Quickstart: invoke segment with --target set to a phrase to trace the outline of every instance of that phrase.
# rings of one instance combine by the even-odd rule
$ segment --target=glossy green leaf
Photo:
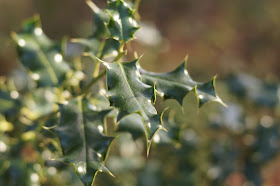
[[[88,0],[87,1],[87,3],[93,12],[94,13],[93,17],[94,21],[94,27],[92,35],[87,39],[82,38],[72,39],[71,42],[77,43],[82,45],[84,47],[84,51],[83,52],[91,53],[101,59],[112,57],[116,57],[118,54],[120,46],[120,42],[117,40],[110,37],[110,34],[108,29],[107,26],[110,18],[107,12],[98,8],[92,1]]]
[[[209,101],[215,101],[225,105],[216,93],[215,88],[215,76],[211,81],[204,83],[193,81],[188,72],[185,68],[186,59],[180,66],[173,71],[168,73],[156,73],[145,71],[144,69],[140,69],[142,80],[147,84],[152,85],[156,83],[156,90],[160,92],[163,95],[164,99],[174,99],[178,101],[182,105],[184,96],[192,90],[196,94],[199,101],[199,108],[205,103]]]
[[[154,86],[150,86],[143,83],[140,79],[140,75],[137,66],[138,59],[134,60],[136,61],[120,63],[119,62],[109,63],[103,62],[107,69],[107,78],[108,94],[108,98],[110,102],[110,105],[120,109],[117,117],[117,121],[120,121],[125,116],[130,114],[137,113],[142,116],[143,126],[145,133],[147,142],[148,152],[151,141],[154,135],[159,129],[163,129],[161,118],[162,114],[158,114],[153,104],[155,100],[155,90]]]
[[[131,9],[127,3],[126,3],[122,0],[112,0],[107,4],[109,5],[108,10],[110,17],[108,25],[107,25],[111,35],[110,37],[114,37],[113,38],[118,40],[122,43],[124,43],[134,38],[135,31],[136,32],[139,28],[139,27],[134,17],[134,10]]]
[[[115,138],[106,136],[103,134],[104,126],[104,120],[106,116],[111,110],[111,109],[100,111],[96,111],[92,110],[88,100],[85,98],[77,98],[64,105],[60,105],[61,114],[61,118],[60,122],[55,130],[59,138],[63,154],[63,157],[57,159],[67,163],[70,163],[74,166],[76,174],[79,176],[84,185],[92,185],[94,179],[97,173],[103,171],[111,174],[108,169],[104,165],[104,163],[112,141]]]
[[[54,86],[61,84],[65,77],[66,73],[69,69],[68,64],[64,60],[62,54],[61,44],[51,40],[43,33],[40,22],[39,17],[35,16],[35,17],[25,23],[23,27],[21,32],[17,33],[12,33],[12,37],[16,42],[18,47],[18,51],[19,59],[22,64],[26,68],[30,71],[32,78],[37,82],[39,87]]]

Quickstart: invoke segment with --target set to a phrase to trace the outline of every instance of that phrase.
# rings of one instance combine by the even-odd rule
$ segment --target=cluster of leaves
[[[129,152],[125,155],[121,154],[108,159],[107,164],[110,169],[115,170],[120,170],[117,175],[120,181],[116,183],[113,179],[104,181],[98,178],[97,182],[101,185],[111,185],[115,186],[126,185],[140,185],[138,186],[151,185],[158,186],[165,185],[229,185],[247,185],[258,186],[266,184],[271,185],[279,185],[279,146],[280,142],[279,129],[279,96],[275,90],[279,89],[279,84],[263,81],[251,76],[242,74],[226,76],[227,77],[218,83],[223,89],[223,93],[228,104],[228,108],[219,107],[215,107],[215,104],[207,104],[197,113],[195,108],[196,104],[193,93],[184,98],[183,104],[184,112],[180,111],[180,105],[173,100],[168,100],[164,104],[169,105],[169,109],[165,112],[163,120],[164,126],[169,132],[159,131],[154,139],[156,144],[146,166],[139,165],[141,158],[137,152]],[[248,86],[243,85],[245,82],[256,87],[253,88],[260,90],[253,93],[247,90]],[[124,161],[125,159],[127,163],[116,165],[116,161]],[[271,103],[266,108],[263,103]],[[127,141],[126,148],[131,147]]]
[[[173,71],[168,73],[157,73],[149,72],[141,68],[138,57],[130,62],[125,62],[127,58],[126,44],[134,39],[135,32],[139,29],[132,3],[127,3],[122,0],[109,0],[107,9],[101,10],[92,1],[86,1],[94,13],[94,29],[92,35],[88,38],[63,39],[59,42],[49,39],[42,30],[40,19],[36,16],[26,22],[19,33],[12,33],[12,37],[17,45],[18,54],[21,67],[10,78],[1,80],[0,95],[1,110],[0,120],[1,124],[0,129],[1,135],[0,152],[5,155],[0,157],[11,157],[19,160],[23,155],[27,160],[18,171],[27,168],[26,175],[30,177],[26,183],[33,182],[38,182],[38,162],[49,162],[48,158],[73,165],[76,173],[84,185],[92,185],[97,172],[106,172],[113,175],[104,165],[112,142],[117,134],[121,132],[129,132],[134,139],[144,139],[147,155],[156,133],[161,129],[165,129],[163,125],[163,115],[166,108],[162,108],[160,113],[155,106],[156,98],[175,99],[182,105],[184,97],[190,92],[194,92],[198,101],[199,108],[208,101],[214,101],[224,104],[215,92],[215,78],[205,83],[196,82],[192,80],[185,68],[186,60],[177,68]],[[21,175],[9,174],[9,172],[14,172],[13,162],[1,158],[0,161],[3,173],[7,178],[0,178],[0,184],[6,185],[14,180],[18,180]],[[38,156],[37,151],[52,152],[52,155]],[[101,81],[106,75],[106,85]],[[107,118],[112,118],[109,123]]]

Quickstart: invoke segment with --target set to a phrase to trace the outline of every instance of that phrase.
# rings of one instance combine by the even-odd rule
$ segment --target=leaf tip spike
[[[187,54],[184,59],[184,65],[185,69],[186,69],[188,61],[189,55]]]
[[[134,51],[134,58],[139,58],[138,55],[137,51]]]
[[[216,97],[216,101],[225,107],[228,108],[227,104],[223,102],[223,101],[218,95],[216,91],[216,80],[218,75],[216,74],[213,78],[213,86],[215,91]]]
[[[99,13],[100,11],[100,9],[90,0],[86,0],[87,5],[91,8],[94,13]]]

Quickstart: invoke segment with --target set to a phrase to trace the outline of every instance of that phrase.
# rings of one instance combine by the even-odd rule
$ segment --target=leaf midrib
[[[146,114],[143,109],[142,107],[136,98],[136,97],[134,93],[130,87],[129,83],[127,79],[126,74],[121,63],[117,62],[117,63],[120,67],[122,73],[125,81],[130,91],[133,96],[133,97],[140,108],[140,111],[144,111],[143,112]],[[142,112],[140,113],[143,114]]]
[[[49,73],[50,77],[54,84],[57,84],[58,83],[58,79],[53,68],[50,64],[50,62],[44,52],[37,40],[38,39],[34,39],[39,51],[38,52],[39,57],[40,57],[43,64],[47,69],[47,70]]]
[[[88,160],[87,156],[88,152],[86,139],[86,135],[85,124],[83,110],[82,103],[82,99],[78,99],[78,107],[82,117],[81,120],[83,121],[81,122],[83,133],[83,139],[84,143],[83,144],[85,151],[85,159],[86,171],[87,173],[87,167],[88,169],[87,164]]]
[[[189,90],[190,88],[189,92],[193,87],[194,89],[194,87],[181,83],[177,83],[177,82],[164,79],[152,76],[146,75],[148,74],[143,74],[142,77],[144,76],[145,78],[145,76],[151,78],[162,81],[168,82],[172,84],[174,84],[181,87],[187,87]]]
[[[161,81],[170,82],[168,83],[174,84],[180,87],[185,87],[189,89],[189,91],[192,91],[190,90],[196,86],[192,86],[194,87],[181,83],[181,84],[176,82],[165,79],[162,79],[157,77],[146,75],[148,74],[143,74],[142,77],[143,77],[147,76],[146,77],[155,79]],[[216,96],[212,96],[211,94],[205,92],[198,89],[196,90],[199,95],[199,93],[202,94],[208,94],[206,95],[210,96],[214,98],[218,98]],[[198,84],[199,83],[195,84],[198,85]]]

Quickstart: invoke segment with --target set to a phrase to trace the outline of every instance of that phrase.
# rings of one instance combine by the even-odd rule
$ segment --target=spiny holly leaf
[[[74,166],[76,173],[80,178],[84,185],[91,186],[97,173],[103,171],[111,174],[109,170],[103,165],[110,147],[111,142],[115,138],[106,136],[102,133],[103,129],[104,120],[106,116],[111,110],[111,109],[100,111],[95,111],[90,108],[89,101],[85,98],[79,98],[71,100],[67,105],[60,105],[61,115],[61,119],[59,124],[55,130],[59,138],[63,154],[63,157],[56,159],[68,163],[70,163]]]
[[[195,92],[199,101],[199,108],[205,103],[209,101],[215,101],[225,105],[216,93],[215,90],[215,76],[211,81],[204,83],[197,82],[193,81],[186,69],[185,70],[186,59],[178,68],[171,72],[167,73],[158,73],[148,72],[143,69],[140,69],[142,79],[146,84],[153,85],[156,81],[156,90],[163,94],[164,99],[176,99],[182,106],[184,96],[191,91]]]
[[[84,52],[92,53],[96,56],[101,59],[109,57],[117,57],[120,46],[120,42],[114,39],[109,37],[110,35],[109,31],[108,30],[107,25],[109,21],[109,15],[104,11],[98,8],[92,1],[88,0],[87,1],[87,3],[94,13],[94,22],[95,28],[94,26],[93,34],[87,39],[79,38],[69,40],[72,42],[80,44],[84,47]]]
[[[98,8],[91,0],[87,0],[86,2],[91,9],[94,13],[93,17],[94,23],[94,29],[93,31],[92,38],[104,38],[109,36],[109,32],[107,26],[108,21],[109,23],[109,16],[105,11]]]
[[[37,85],[43,87],[50,86],[55,86],[60,84],[65,79],[65,75],[69,68],[67,64],[63,59],[61,52],[62,52],[61,45],[60,43],[57,43],[51,40],[44,34],[42,30],[40,21],[38,16],[35,17],[26,22],[23,27],[21,32],[17,34],[12,32],[12,38],[16,41],[18,48],[18,52],[19,58],[24,67],[28,69],[31,73],[31,77],[39,84]]]
[[[156,132],[160,129],[163,129],[161,118],[162,114],[158,115],[156,110],[153,104],[155,100],[155,89],[154,85],[150,86],[141,82],[139,72],[136,65],[138,58],[134,61],[130,62],[125,62],[121,63],[117,62],[112,63],[102,62],[107,68],[107,78],[108,94],[108,98],[110,102],[110,105],[120,109],[117,117],[117,121],[119,121],[125,116],[130,114],[137,113],[142,117],[144,128],[146,136],[147,148],[147,153],[149,152],[149,148],[151,143],[151,140]]]
[[[136,32],[139,28],[139,27],[134,17],[134,10],[133,10],[129,7],[127,3],[126,3],[122,0],[112,0],[107,4],[109,5],[108,10],[108,12],[110,16],[109,22],[107,26],[110,32],[111,36],[112,37],[118,40],[122,43],[124,43],[134,38],[135,31]]]
[[[80,44],[85,47],[83,52],[86,52],[91,53],[101,59],[107,58],[110,57],[117,57],[120,46],[120,42],[117,40],[110,37],[110,34],[108,29],[107,26],[110,18],[107,12],[98,8],[92,1],[88,0],[85,2],[88,2],[87,3],[94,13],[93,20],[94,18],[94,26],[93,34],[87,39],[80,38],[76,39],[72,39],[69,41]]]

